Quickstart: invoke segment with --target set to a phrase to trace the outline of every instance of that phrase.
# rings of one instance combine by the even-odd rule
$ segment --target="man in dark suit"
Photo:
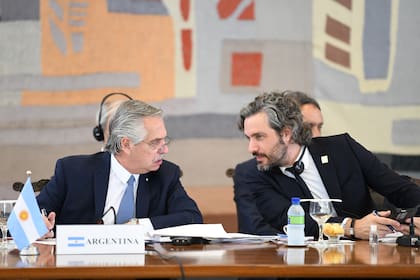
[[[278,230],[269,225],[264,219],[257,207],[253,193],[249,186],[244,184],[239,184],[235,181],[238,177],[234,177],[234,198],[236,206],[238,222],[238,232],[262,235],[268,235],[275,234]],[[322,127],[324,123],[320,105],[314,98],[302,92],[296,91],[287,91],[287,94],[295,100],[299,104],[303,119],[304,122],[309,124],[311,128],[312,137],[317,137],[321,136]]]
[[[180,182],[180,169],[177,165],[162,159],[168,151],[169,140],[163,119],[163,111],[138,100],[127,100],[119,106],[109,125],[109,137],[105,147],[106,151],[90,155],[68,156],[57,161],[54,175],[37,197],[40,208],[44,208],[49,212],[48,219],[51,223],[50,228],[57,224],[66,224],[125,223],[135,217],[140,224],[145,225],[147,231],[167,227],[195,223],[202,223],[202,216],[195,202],[188,196]],[[127,193],[129,202],[124,202],[126,191],[131,184],[131,188]],[[120,213],[127,212],[128,207],[128,216],[121,217]],[[133,180],[135,183],[126,183]]]
[[[383,236],[392,232],[388,225],[407,233],[409,227],[389,218],[390,211],[381,211],[378,216],[371,213],[375,208],[369,192],[368,186],[385,196],[395,205],[401,207],[414,207],[420,203],[420,188],[408,179],[399,175],[380,162],[375,156],[347,134],[312,139],[309,126],[303,123],[299,105],[285,93],[270,92],[261,95],[241,110],[239,126],[249,140],[248,150],[255,158],[238,165],[235,172],[235,187],[239,188],[242,186],[253,189],[258,209],[270,227],[265,234],[278,233],[287,222],[287,212],[292,197],[328,199],[329,198],[342,199],[343,203],[334,203],[334,217],[330,218],[331,222],[342,222],[345,229],[345,235],[354,238],[368,239],[370,224],[377,224],[379,235]],[[305,220],[305,234],[318,237],[318,225],[309,215],[309,203],[302,203],[306,213]],[[300,175],[306,184],[298,183],[294,174],[286,170],[289,166],[304,170]]]

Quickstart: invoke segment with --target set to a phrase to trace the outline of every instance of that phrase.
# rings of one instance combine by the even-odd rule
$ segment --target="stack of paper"
[[[222,224],[191,224],[185,225],[172,227],[156,230],[149,232],[150,236],[154,239],[161,237],[198,237],[213,241],[222,242],[264,242],[269,241],[276,238],[276,236],[262,236],[246,234],[238,233],[227,233],[224,228]]]

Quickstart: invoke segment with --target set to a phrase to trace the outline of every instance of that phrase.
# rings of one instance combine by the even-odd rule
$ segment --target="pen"
[[[48,220],[48,214],[46,209],[44,208],[42,208],[41,211],[41,215],[47,218]],[[49,229],[50,234],[52,232],[53,233],[52,229]],[[54,236],[49,236],[52,237]],[[50,237],[45,237],[48,238]]]
[[[395,228],[391,225],[387,225],[388,228],[394,233],[396,233],[397,232]],[[373,210],[372,214],[376,216],[381,217],[377,211],[378,210]]]

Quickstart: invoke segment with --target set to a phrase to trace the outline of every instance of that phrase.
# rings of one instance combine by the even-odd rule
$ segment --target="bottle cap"
[[[291,201],[293,205],[294,204],[299,204],[300,202],[300,197],[292,197]]]
[[[371,226],[370,224],[370,230],[373,231],[377,231],[377,225],[376,224],[372,224]]]

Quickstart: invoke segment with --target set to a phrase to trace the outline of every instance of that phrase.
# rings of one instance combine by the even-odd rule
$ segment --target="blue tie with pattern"
[[[122,224],[128,222],[134,215],[134,192],[133,190],[134,186],[135,178],[132,174],[127,182],[127,186],[124,194],[121,201],[117,215],[117,224]]]

